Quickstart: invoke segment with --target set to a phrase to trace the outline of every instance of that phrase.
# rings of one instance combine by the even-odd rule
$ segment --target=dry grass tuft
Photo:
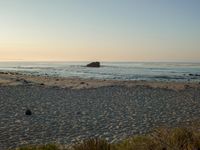
[[[155,130],[152,134],[144,136],[136,136],[123,141],[115,146],[116,149],[119,150],[200,150],[200,132],[197,130],[195,130],[187,128],[178,128],[170,129],[164,128],[166,129],[159,129]]]
[[[49,144],[45,145],[35,145],[22,147],[15,149],[18,150],[60,150],[59,146],[55,144]]]
[[[163,129],[158,129],[156,130],[152,133],[147,135],[139,136],[134,136],[131,138],[122,141],[115,144],[111,144],[106,141],[106,140],[97,139],[92,139],[86,140],[78,144],[73,145],[70,149],[65,149],[60,146],[51,144],[47,145],[39,146],[31,146],[15,149],[18,150],[200,150],[200,130],[192,128],[175,128],[171,129],[167,128],[161,128]]]
[[[73,146],[73,150],[111,150],[111,146],[106,140],[102,140],[95,138],[97,139],[91,139],[84,141],[82,142],[84,143],[78,144]]]

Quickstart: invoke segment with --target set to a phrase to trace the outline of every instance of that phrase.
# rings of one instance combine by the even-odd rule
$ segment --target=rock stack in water
[[[94,67],[99,68],[100,66],[100,62],[93,62],[88,64],[87,63],[87,67]]]

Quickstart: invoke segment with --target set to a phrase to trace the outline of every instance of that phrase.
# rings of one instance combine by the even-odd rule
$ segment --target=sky
[[[200,61],[200,0],[0,0],[0,61],[59,61],[150,61]]]

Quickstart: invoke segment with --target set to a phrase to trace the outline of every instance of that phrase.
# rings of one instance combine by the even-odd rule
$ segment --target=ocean
[[[0,62],[0,71],[7,71],[18,72],[26,74],[62,77],[71,77],[99,79],[127,80],[137,80],[160,81],[179,81],[200,82],[200,63],[191,63],[169,62],[102,62],[100,68],[89,68],[84,66],[90,62]]]

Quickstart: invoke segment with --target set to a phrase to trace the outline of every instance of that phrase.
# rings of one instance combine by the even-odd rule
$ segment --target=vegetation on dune
[[[55,144],[52,144],[40,146],[31,146],[19,148],[16,149],[19,150],[200,150],[200,131],[196,129],[182,128],[176,128],[170,129],[164,128],[166,129],[158,129],[156,130],[152,133],[147,135],[139,136],[135,136],[122,141],[114,144],[109,143],[105,140],[97,139],[90,139],[74,145],[70,148],[60,148],[63,147]]]
[[[117,150],[200,150],[200,133],[198,130],[194,130],[186,128],[176,128],[172,129],[161,129],[157,130],[151,134],[150,135],[134,137],[128,139],[123,141],[120,143],[115,145],[116,148],[117,146]]]
[[[28,146],[17,148],[15,149],[18,150],[62,150],[59,148],[61,147],[56,144],[48,144],[46,145],[36,145]]]
[[[111,150],[111,144],[109,144],[106,140],[96,139],[90,139],[85,141],[84,141],[81,143],[73,146],[72,149],[73,150]]]

